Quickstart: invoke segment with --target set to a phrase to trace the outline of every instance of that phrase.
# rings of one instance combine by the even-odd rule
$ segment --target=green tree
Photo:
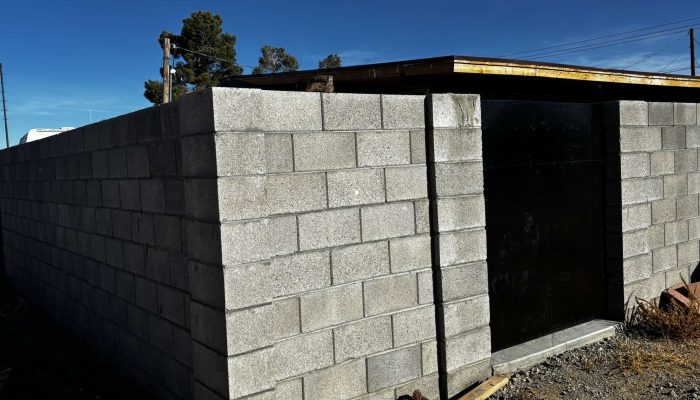
[[[285,48],[278,48],[267,45],[261,48],[262,55],[259,59],[258,66],[253,69],[252,74],[258,74],[284,72],[296,71],[299,67],[297,59],[293,55],[286,53]]]
[[[319,69],[337,68],[341,67],[341,59],[339,55],[337,54],[329,54],[327,57],[319,61],[318,66],[319,64]]]
[[[183,21],[183,25],[179,36],[164,30],[160,35],[158,40],[162,49],[166,37],[170,38],[172,48],[171,55],[175,61],[176,72],[173,82],[173,100],[188,92],[200,90],[218,85],[224,77],[241,74],[243,70],[236,62],[236,53],[235,48],[236,36],[222,31],[222,17],[207,11],[196,11]],[[149,80],[144,83],[144,96],[154,104],[160,104],[162,100],[162,80]]]

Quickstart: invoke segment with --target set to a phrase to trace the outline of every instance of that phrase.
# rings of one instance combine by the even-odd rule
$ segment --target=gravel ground
[[[514,399],[530,400],[571,399],[700,399],[700,340],[688,342],[657,341],[618,334],[613,338],[549,358],[544,362],[512,376],[508,385],[490,398],[499,400]]]

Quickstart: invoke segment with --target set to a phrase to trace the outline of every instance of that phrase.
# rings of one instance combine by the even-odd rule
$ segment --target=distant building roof
[[[516,60],[459,56],[440,57],[320,70],[313,70],[261,75],[248,75],[232,77],[225,82],[223,86],[252,87],[285,90],[305,90],[307,84],[317,75],[332,75],[336,92],[391,93],[459,92],[479,93],[486,97],[499,98],[535,97],[592,100],[631,99],[668,101],[689,101],[700,102],[700,78],[680,75],[608,69],[569,65]]]

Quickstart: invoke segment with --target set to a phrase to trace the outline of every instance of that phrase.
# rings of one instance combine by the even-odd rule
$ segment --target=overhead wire
[[[218,57],[212,55],[199,52],[182,47],[178,45],[173,44],[172,47],[175,49],[183,50],[188,52],[202,56],[211,58],[221,62],[230,63],[237,66],[242,67],[253,69],[256,67],[254,67],[234,62],[232,62],[229,60],[225,60]]]
[[[700,17],[695,17],[677,21],[633,30],[612,34],[600,36],[593,38],[571,42],[534,49],[509,53],[501,57],[505,57],[529,53],[538,52],[544,50],[554,49],[555,48],[566,47],[577,44],[592,42],[613,37],[627,35],[633,33],[654,29],[666,26],[674,25],[693,21],[700,20]],[[671,28],[672,29],[678,29],[681,27]]]
[[[648,55],[637,61],[622,68],[620,69],[625,70],[634,66],[642,63],[650,59],[664,51],[670,47],[681,39],[685,37],[685,34],[683,34],[678,37],[670,42],[665,46],[657,51]]]

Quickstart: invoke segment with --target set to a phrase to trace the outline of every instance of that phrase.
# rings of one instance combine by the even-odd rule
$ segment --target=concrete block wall
[[[5,270],[10,281],[23,296],[88,344],[90,348],[116,363],[122,371],[152,390],[161,398],[190,398],[191,346],[189,319],[189,283],[186,257],[183,252],[181,230],[185,207],[177,123],[177,106],[148,109],[70,131],[44,140],[10,148],[0,152],[2,228]]]
[[[608,201],[609,207],[608,242],[609,268],[613,285],[612,308],[619,311],[627,299],[638,297],[648,299],[658,297],[665,288],[680,282],[682,277],[687,281],[698,279],[700,224],[698,197],[700,193],[700,173],[698,169],[698,149],[700,145],[700,127],[698,123],[698,105],[693,103],[661,103],[637,101],[623,101],[605,105],[605,119],[608,155]]]
[[[452,397],[474,382],[484,379],[491,375],[491,344],[489,323],[490,319],[486,254],[485,207],[483,176],[480,97],[475,95],[435,94],[428,98],[428,155],[429,171],[434,176],[431,198],[432,239],[439,250],[433,255],[435,295],[438,318],[438,331],[444,333],[439,337],[438,354],[446,356],[439,360],[444,369],[442,390]]]

